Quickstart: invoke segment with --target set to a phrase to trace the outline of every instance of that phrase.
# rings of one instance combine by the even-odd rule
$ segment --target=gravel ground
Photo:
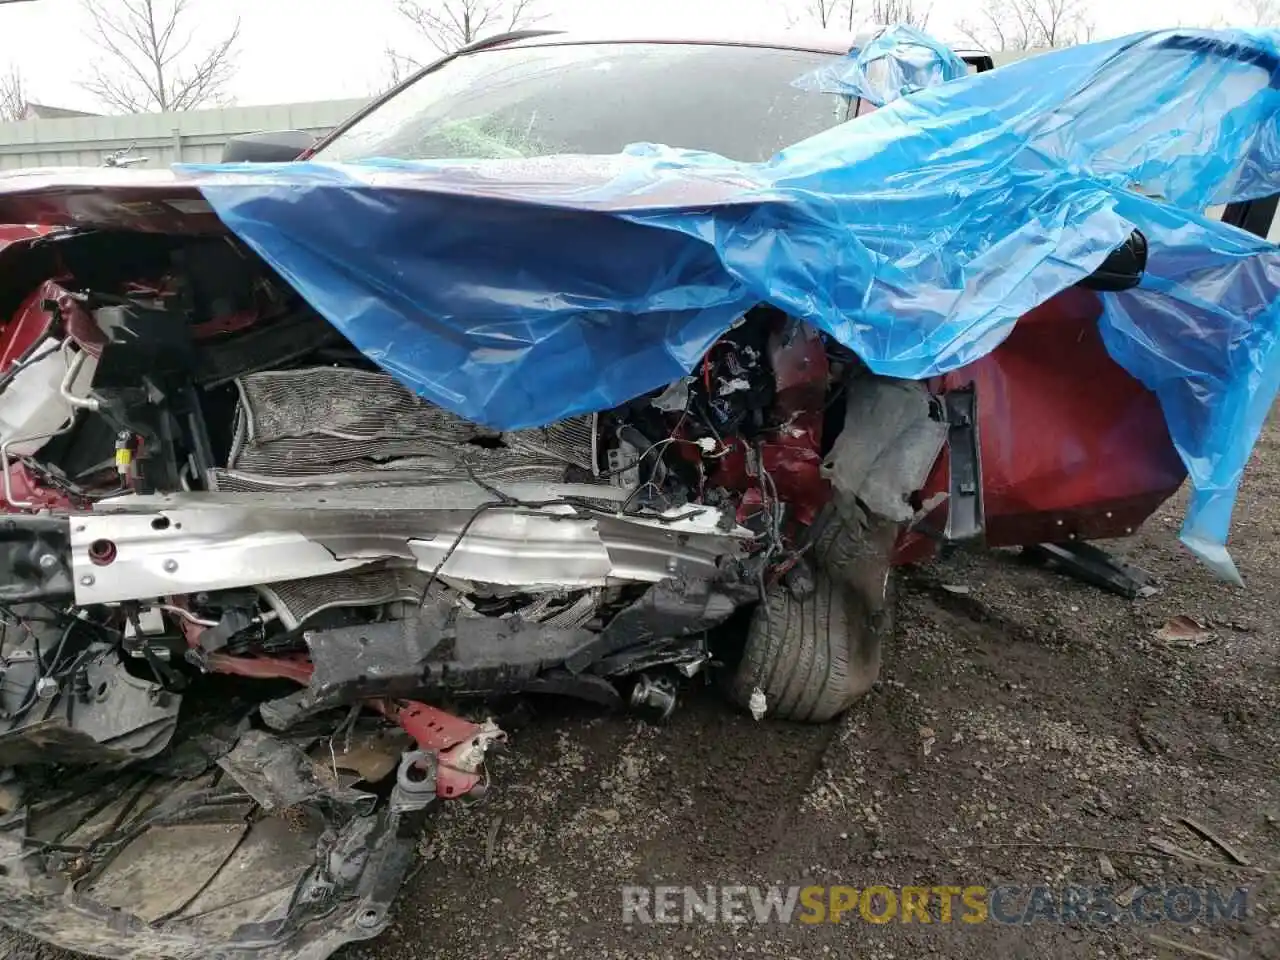
[[[1172,501],[1119,551],[1159,576],[1160,593],[1132,603],[1023,563],[1011,554],[960,554],[901,576],[896,637],[877,688],[839,723],[814,727],[753,720],[734,712],[709,691],[693,691],[664,726],[543,704],[513,730],[513,743],[491,766],[494,789],[480,806],[449,805],[420,841],[420,868],[400,898],[395,925],[378,940],[344,952],[340,960],[503,957],[671,958],[724,956],[904,958],[1280,958],[1280,857],[1280,678],[1275,645],[1280,632],[1280,502],[1271,495],[1280,477],[1280,426],[1272,424],[1254,456],[1237,516],[1233,551],[1249,587],[1235,590],[1212,579],[1174,541],[1184,502]],[[1242,923],[1136,927],[845,923],[838,925],[622,925],[621,884],[788,884],[1111,884],[1119,893],[1141,884],[1250,886],[1250,917]],[[1210,631],[1195,644],[1157,640],[1155,631],[1175,616],[1192,616]],[[1249,859],[1252,868],[1231,867],[1224,852],[1187,829],[1179,818],[1192,817]],[[67,956],[0,933],[0,958]],[[1148,845],[1153,837],[1175,844],[1204,863],[1162,855]]]

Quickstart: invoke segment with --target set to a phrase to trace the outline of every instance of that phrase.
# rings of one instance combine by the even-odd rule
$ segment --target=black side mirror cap
[[[1140,231],[1134,230],[1123,244],[1112,251],[1100,266],[1088,277],[1079,282],[1079,286],[1102,292],[1118,292],[1131,289],[1139,285],[1143,277],[1147,263],[1148,247],[1147,239]]]
[[[317,140],[311,133],[299,130],[285,130],[239,135],[227,140],[222,153],[222,163],[245,162],[256,163],[293,161],[316,144]]]

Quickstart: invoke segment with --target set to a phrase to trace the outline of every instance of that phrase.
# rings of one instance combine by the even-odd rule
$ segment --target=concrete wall
[[[176,162],[214,162],[220,159],[223,144],[232,135],[270,130],[299,129],[322,135],[365,105],[365,100],[341,100],[256,107],[237,107],[187,112],[19,121],[0,124],[0,169],[48,166],[100,166],[108,154],[136,143],[134,154],[150,158],[145,166],[162,168]]]

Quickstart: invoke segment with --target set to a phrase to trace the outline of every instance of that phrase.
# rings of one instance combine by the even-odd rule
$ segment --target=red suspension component
[[[381,700],[369,704],[397,723],[417,742],[421,750],[435,753],[437,758],[436,789],[438,796],[449,799],[482,792],[484,787],[483,762],[489,744],[505,742],[507,736],[491,722],[476,724],[421,702]]]
[[[491,722],[477,724],[418,701],[371,699],[366,704],[402,727],[417,744],[419,750],[434,754],[437,760],[436,793],[440,798],[453,799],[482,791],[484,782],[483,759],[489,744],[505,742],[506,735]],[[315,668],[305,656],[250,657],[214,653],[207,656],[205,663],[208,671],[257,679],[288,679],[305,686],[309,684]],[[188,642],[198,646],[198,631],[188,631]]]

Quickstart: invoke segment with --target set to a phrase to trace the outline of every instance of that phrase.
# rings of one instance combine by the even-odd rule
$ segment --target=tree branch
[[[539,0],[398,0],[397,9],[437,51],[446,55],[496,32],[514,30],[529,26],[543,18],[534,11]],[[833,4],[837,0],[824,0]]]
[[[92,23],[89,35],[101,52],[79,84],[108,107],[133,112],[152,110],[186,110],[221,101],[232,76],[241,23],[237,20],[231,31],[202,52],[189,56],[196,34],[195,16],[190,0],[80,0]]]
[[[25,116],[27,107],[27,100],[23,78],[19,68],[15,65],[10,67],[8,73],[0,77],[0,122],[20,120]]]
[[[958,26],[961,33],[977,44],[996,50],[1021,50],[1072,45],[1091,38],[1096,28],[1086,16],[1080,0],[984,0],[981,10],[982,27],[963,20]]]
[[[879,25],[889,25],[906,24],[922,29],[927,26],[932,10],[932,6],[918,8],[914,0],[872,0],[870,21]],[[850,0],[850,30],[854,25],[853,9],[856,5],[856,0]]]
[[[238,40],[241,24],[237,21],[232,33],[220,44],[209,52],[204,59],[196,64],[185,78],[180,75],[175,76],[169,110],[188,110],[205,103],[218,102],[221,98],[221,92],[233,74],[233,48]]]

